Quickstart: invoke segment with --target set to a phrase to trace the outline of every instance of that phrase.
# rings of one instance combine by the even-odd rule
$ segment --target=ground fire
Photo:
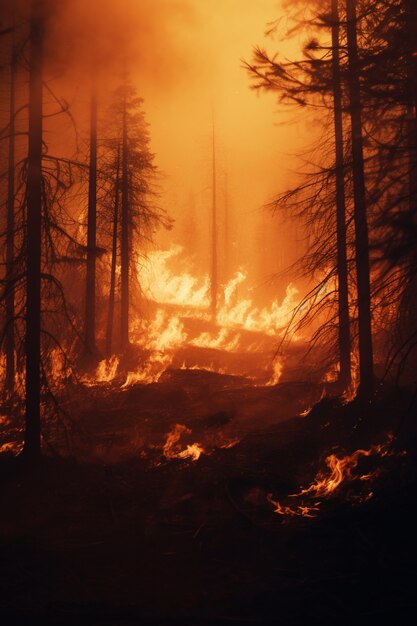
[[[411,624],[415,614],[417,443],[417,3],[413,0],[89,0],[0,0],[0,615],[3,624],[222,626],[231,624],[299,624]]]

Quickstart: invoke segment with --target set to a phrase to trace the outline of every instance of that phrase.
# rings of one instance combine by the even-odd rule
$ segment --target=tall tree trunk
[[[120,170],[120,144],[118,147],[115,186],[115,198],[113,224],[112,245],[111,270],[108,314],[106,336],[106,354],[108,358],[112,353],[112,339],[114,314],[115,292],[116,276],[117,254],[118,223],[119,205]]]
[[[338,334],[340,371],[339,376],[339,382],[342,388],[346,389],[349,385],[351,380],[351,353],[349,307],[346,232],[346,214],[344,168],[343,129],[342,97],[340,64],[339,39],[340,34],[338,0],[332,0],[332,76],[334,107],[335,149],[336,171],[336,211],[337,233],[337,265],[338,287]]]
[[[127,104],[125,99],[124,104],[122,126],[122,195],[121,218],[121,348],[124,352],[129,346],[129,186],[128,163],[128,140],[127,117]]]
[[[414,215],[417,211],[417,6],[415,0],[406,0],[405,4],[405,8],[407,48],[407,69],[408,91],[408,130],[409,178],[410,211]]]
[[[24,453],[26,457],[33,459],[40,455],[40,398],[41,380],[40,376],[41,348],[40,340],[41,334],[41,233],[42,211],[42,103],[43,89],[42,74],[43,66],[44,10],[42,0],[32,0],[30,30],[30,65],[29,88],[29,146],[28,151],[27,198],[27,287],[25,348],[26,354],[26,415]]]
[[[93,80],[90,107],[90,148],[89,171],[88,208],[87,233],[87,259],[86,282],[85,343],[87,353],[91,354],[95,354],[96,350],[96,333],[95,328],[96,306],[96,224],[97,217],[96,212],[97,176],[97,94],[96,87]]]
[[[217,203],[216,180],[216,164],[215,141],[215,133],[214,122],[213,122],[212,145],[212,197],[211,232],[212,236],[211,247],[211,311],[212,321],[215,322],[217,317],[218,278],[217,257]]]
[[[228,281],[229,275],[230,267],[229,269],[230,261],[230,215],[228,181],[228,176],[227,171],[225,175],[224,210],[224,260],[223,258],[224,266],[223,275],[226,282]]]
[[[14,30],[12,36],[12,53],[10,68],[10,109],[8,159],[7,225],[6,258],[6,333],[5,337],[6,369],[5,385],[7,397],[12,398],[14,394],[15,382],[15,337],[14,333],[15,303],[14,266],[15,218],[14,214],[15,206],[15,94],[16,60],[14,34]]]
[[[359,356],[360,382],[358,392],[358,396],[365,400],[369,399],[372,395],[374,386],[373,369],[373,348],[372,344],[369,245],[363,147],[362,124],[362,110],[359,74],[359,62],[357,36],[356,0],[346,0],[348,60],[349,64],[348,81],[352,138],[354,201],[355,246],[359,327]]]

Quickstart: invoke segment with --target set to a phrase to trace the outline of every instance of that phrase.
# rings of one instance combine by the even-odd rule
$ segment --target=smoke
[[[116,2],[112,0],[64,0],[53,5],[48,23],[47,58],[51,66],[62,71],[76,69],[87,74],[89,79],[92,72],[99,74],[104,83],[125,73],[132,73],[140,76],[144,82],[151,78],[159,84],[161,88],[167,88],[175,81],[173,67],[187,68],[188,62],[188,53],[184,51],[181,41],[176,35],[176,30],[196,28],[196,16],[189,2],[170,0],[123,0]]]
[[[266,25],[284,13],[276,0],[117,0],[37,0],[38,5],[46,7],[45,76],[48,86],[59,98],[68,102],[76,125],[79,143],[87,145],[91,81],[94,76],[99,92],[99,124],[105,125],[107,112],[114,90],[126,74],[144,100],[144,109],[150,126],[151,148],[156,155],[156,163],[162,172],[161,202],[176,222],[176,228],[158,245],[182,244],[198,257],[198,267],[206,274],[210,253],[211,160],[212,124],[216,125],[216,135],[219,229],[219,250],[229,249],[227,271],[233,273],[241,267],[251,267],[258,273],[257,282],[264,282],[286,262],[290,263],[296,250],[291,231],[263,212],[260,208],[289,183],[288,169],[296,169],[288,154],[296,152],[305,142],[307,132],[304,125],[283,127],[283,112],[277,112],[275,97],[259,96],[249,89],[250,81],[242,66],[242,58],[250,59],[252,47],[263,43]],[[54,153],[72,155],[76,150],[73,129],[69,121],[61,116],[47,118],[48,143]],[[23,37],[28,21],[30,0],[18,0],[14,3]],[[54,114],[56,101],[45,91],[47,113]],[[225,238],[225,208],[228,201],[230,241]],[[279,42],[281,54],[288,50],[288,44]],[[9,14],[11,4],[0,0]],[[270,46],[279,45],[269,39]]]

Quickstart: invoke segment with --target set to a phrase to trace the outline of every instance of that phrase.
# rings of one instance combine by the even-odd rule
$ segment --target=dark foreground
[[[79,411],[79,420],[90,425],[90,432],[77,440],[82,454],[65,459],[48,456],[30,471],[13,458],[1,458],[0,527],[0,611],[2,624],[80,624],[84,625],[171,624],[349,624],[413,623],[417,607],[415,591],[417,562],[416,503],[413,409],[407,394],[390,391],[371,409],[323,400],[307,417],[294,417],[302,403],[301,388],[290,385],[256,391],[211,377],[209,411],[199,404],[201,375],[184,381],[182,372],[158,389],[136,386],[124,394],[103,388]],[[281,518],[267,501],[267,493],[289,494],[313,480],[324,454],[340,443],[348,453],[389,432],[396,432],[395,445],[408,451],[373,485],[374,498],[354,507],[342,489],[326,503],[316,518]],[[196,461],[164,458],[160,449],[171,424],[182,423],[191,430],[190,441],[203,441],[209,451]],[[220,438],[241,440],[230,448],[220,448]],[[304,402],[317,401],[315,389],[304,392]],[[89,441],[92,462],[86,462]],[[256,429],[253,425],[253,411],[259,420]],[[134,454],[128,452],[129,435]],[[158,415],[156,402],[162,401]]]

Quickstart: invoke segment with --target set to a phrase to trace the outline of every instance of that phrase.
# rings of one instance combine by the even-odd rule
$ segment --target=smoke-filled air
[[[0,545],[0,612],[6,624],[155,624],[203,626],[234,624],[380,624],[388,614],[394,624],[408,624],[416,611],[413,586],[417,549],[412,520],[416,500],[417,316],[417,4],[411,0],[0,0]]]

